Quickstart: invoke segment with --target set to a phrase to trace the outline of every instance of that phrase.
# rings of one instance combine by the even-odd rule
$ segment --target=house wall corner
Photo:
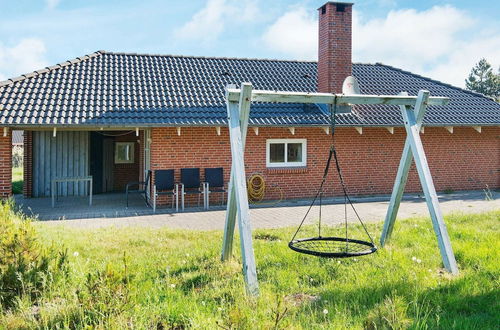
[[[12,194],[12,132],[9,128],[5,137],[4,134],[0,135],[0,199],[9,198]]]

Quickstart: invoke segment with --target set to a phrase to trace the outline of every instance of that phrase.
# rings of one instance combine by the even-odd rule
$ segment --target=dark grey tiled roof
[[[227,122],[223,88],[228,84],[237,84],[247,81],[251,82],[256,89],[316,92],[316,62],[171,56],[108,53],[101,51],[0,83],[0,123],[11,125],[37,125],[144,126],[222,125]],[[419,89],[428,89],[432,95],[451,97],[450,105],[439,107],[430,107],[424,121],[425,125],[500,125],[500,105],[486,97],[388,66],[380,64],[353,64],[353,75],[358,78],[363,94],[396,94],[404,90],[415,96]],[[253,104],[250,124],[262,126],[273,125],[328,125],[328,117],[316,105],[284,104]],[[355,106],[352,113],[340,115],[338,123],[342,125],[359,125],[394,126],[402,124],[398,107],[381,106]]]

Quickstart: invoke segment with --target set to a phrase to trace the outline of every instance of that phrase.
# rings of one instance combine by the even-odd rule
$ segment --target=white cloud
[[[389,59],[393,62],[402,63],[413,66],[419,66],[423,63],[435,60],[448,53],[456,41],[457,34],[471,26],[471,21],[466,14],[450,6],[444,7],[434,7],[426,11],[418,12],[413,9],[406,10],[390,11],[385,19],[376,19],[365,22],[356,15],[354,16],[353,47],[356,57],[364,58],[369,57],[373,58],[382,57]]]
[[[45,59],[46,48],[44,44],[41,40],[33,38],[23,39],[17,44],[11,47],[6,46],[0,43],[0,80],[4,80],[22,74],[28,73],[32,71],[46,67],[48,65]]]
[[[469,74],[473,66],[483,57],[492,65],[495,72],[497,71],[500,65],[500,34],[496,33],[482,38],[479,37],[469,41],[465,41],[458,42],[453,52],[451,52],[444,62],[438,64],[422,72],[422,75],[443,81],[459,87],[464,87],[466,78]]]
[[[458,86],[464,86],[464,80],[472,67],[481,57],[485,57],[496,69],[500,64],[500,32],[485,28],[468,13],[451,6],[436,6],[424,11],[418,11],[414,9],[391,10],[386,17],[366,20],[355,10],[353,18],[353,62],[381,62]],[[263,35],[264,44],[270,49],[281,53],[285,56],[295,59],[317,59],[317,15],[302,8],[295,8],[287,12],[268,28]]]
[[[295,59],[308,60],[313,60],[317,58],[317,40],[318,30],[317,15],[312,15],[304,8],[295,8],[277,19],[276,22],[267,29],[263,36],[263,40],[266,46],[272,50],[291,56]]]
[[[179,39],[190,40],[196,40],[208,43],[217,39],[224,30],[228,23],[234,23],[236,24],[253,20],[258,14],[257,0],[236,1],[238,0],[208,0],[206,6],[192,16],[191,20],[186,23],[174,32],[175,36]]]
[[[47,7],[50,9],[54,9],[59,4],[61,0],[46,0]]]
[[[477,21],[473,20],[468,13],[450,6],[436,6],[424,11],[417,11],[413,9],[398,10],[392,11],[383,19],[375,19],[364,22],[361,16],[355,12],[353,32],[353,57],[354,61],[371,62],[380,62],[391,65],[459,86],[463,86],[465,78],[472,67],[482,56],[494,61],[500,59],[500,38],[495,31],[482,31]],[[497,65],[500,63],[491,63]]]

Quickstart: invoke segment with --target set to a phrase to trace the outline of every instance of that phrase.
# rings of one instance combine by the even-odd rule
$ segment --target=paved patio
[[[151,208],[147,206],[143,198],[137,194],[129,194],[129,208],[126,207],[125,193],[107,193],[93,195],[93,206],[88,206],[88,196],[74,197],[59,197],[53,209],[50,198],[25,198],[20,195],[15,195],[15,201],[25,214],[35,217],[40,220],[61,220],[78,219],[130,217],[154,214]],[[160,213],[167,211],[159,208]]]
[[[151,209],[147,207],[142,199],[136,195],[131,200],[129,209],[125,208],[124,194],[104,194],[95,196],[93,206],[88,206],[86,198],[79,198],[69,197],[60,199],[55,208],[50,207],[50,199],[41,198],[37,199],[24,199],[20,196],[16,197],[16,203],[21,206],[25,213],[36,216],[46,225],[61,225],[80,228],[95,228],[113,226],[119,227],[126,226],[139,226],[153,228],[168,227],[172,228],[202,230],[223,230],[225,218],[225,207],[215,206],[211,211],[204,211],[200,208],[188,208],[185,212],[173,213],[171,209],[160,208],[155,215]],[[305,200],[287,201],[272,207],[264,205],[253,205],[250,210],[253,228],[274,228],[295,226],[299,224],[307,210],[309,201]],[[487,200],[484,191],[469,191],[449,194],[440,194],[439,198],[442,211],[445,215],[453,212],[474,213],[500,209],[500,192],[491,192],[492,200]],[[373,197],[353,197],[356,209],[364,221],[369,222],[382,221],[387,211],[389,196],[377,196]],[[404,198],[398,214],[400,219],[415,216],[427,216],[428,212],[424,198],[417,194],[407,194]],[[328,205],[323,206],[324,219],[329,223],[341,222],[344,209],[341,198],[327,200]],[[318,208],[313,208],[306,221],[312,224],[318,215]],[[356,221],[351,210],[348,215],[350,221]]]

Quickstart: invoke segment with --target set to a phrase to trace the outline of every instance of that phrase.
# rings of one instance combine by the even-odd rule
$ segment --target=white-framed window
[[[134,163],[134,160],[135,142],[115,142],[115,156],[114,158],[115,164],[127,164]]]
[[[266,167],[302,167],[306,166],[307,150],[307,143],[306,139],[268,139],[266,142]]]

